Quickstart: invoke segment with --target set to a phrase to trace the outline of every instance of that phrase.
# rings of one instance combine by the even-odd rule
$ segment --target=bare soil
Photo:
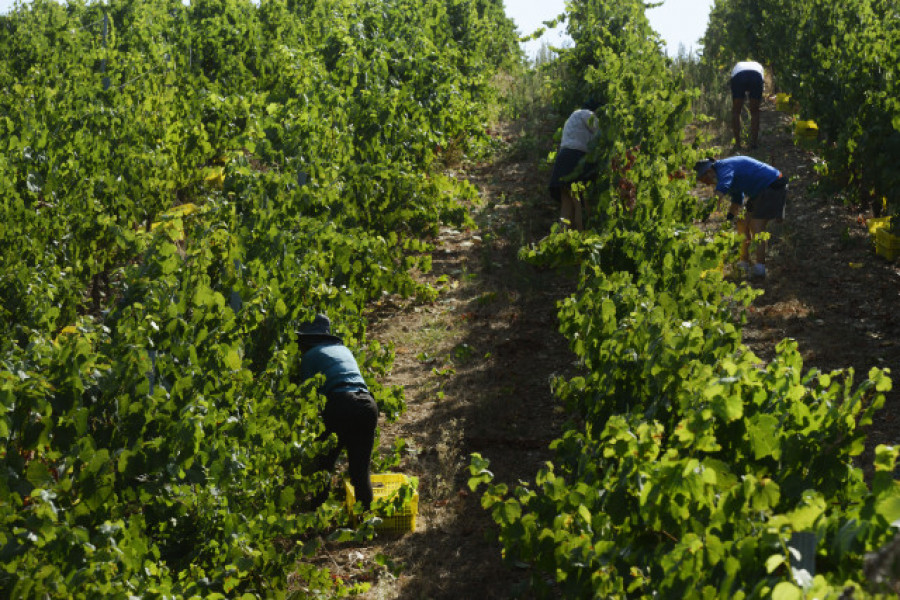
[[[466,486],[469,453],[478,452],[489,459],[497,482],[529,481],[551,454],[547,445],[562,432],[566,416],[551,392],[552,377],[571,375],[576,369],[573,356],[557,329],[557,303],[576,289],[574,277],[525,265],[516,258],[520,247],[544,237],[559,213],[545,192],[546,170],[539,165],[540,150],[502,153],[493,163],[468,166],[458,172],[481,189],[482,204],[471,208],[480,227],[461,231],[444,229],[435,244],[433,280],[446,275],[445,291],[433,304],[421,305],[397,300],[373,313],[368,336],[396,346],[396,365],[385,383],[404,386],[409,409],[397,423],[382,426],[382,449],[401,437],[410,444],[399,470],[418,477],[420,498],[416,532],[396,538],[379,537],[368,545],[327,543],[321,561],[344,581],[372,583],[364,598],[442,599],[527,597],[528,569],[504,566],[492,520]],[[752,283],[766,292],[752,305],[743,339],[762,360],[770,360],[782,338],[796,338],[807,367],[827,371],[852,367],[860,380],[871,367],[893,368],[896,377],[900,363],[900,267],[875,255],[864,220],[871,213],[836,193],[824,193],[814,169],[817,155],[793,145],[789,118],[767,103],[763,106],[760,148],[751,154],[781,169],[791,179],[787,220],[771,227],[767,279]],[[870,430],[867,456],[878,443],[897,443],[900,396],[896,388],[887,395],[886,407]],[[500,135],[511,139],[513,151],[520,132],[507,127]],[[706,227],[721,226],[721,215],[714,215]],[[376,564],[377,556],[387,557],[388,566]]]

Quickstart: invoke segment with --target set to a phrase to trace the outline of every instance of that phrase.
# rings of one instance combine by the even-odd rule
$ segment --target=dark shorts
[[[733,99],[743,99],[747,94],[752,99],[761,100],[763,91],[763,77],[760,73],[751,70],[747,70],[739,73],[732,77],[730,81],[732,96]]]
[[[785,215],[787,185],[782,177],[774,184],[766,189],[758,195],[748,200],[746,209],[752,219],[756,219],[769,220],[774,219],[783,220]]]
[[[569,148],[563,148],[558,151],[548,187],[551,195],[556,201],[560,201],[560,193],[563,187],[575,182],[588,181],[594,178],[597,170],[595,165],[584,161],[586,153],[582,151]]]

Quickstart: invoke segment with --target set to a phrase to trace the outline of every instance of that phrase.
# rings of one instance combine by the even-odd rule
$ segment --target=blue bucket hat
[[[713,167],[716,162],[716,159],[706,159],[699,161],[695,164],[694,169],[696,173],[696,177],[699,179]]]

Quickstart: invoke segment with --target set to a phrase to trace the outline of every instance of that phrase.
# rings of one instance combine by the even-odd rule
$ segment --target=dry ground
[[[433,305],[399,303],[373,320],[368,336],[396,345],[397,363],[386,383],[405,387],[409,410],[398,422],[382,428],[382,448],[400,436],[410,443],[400,470],[420,478],[420,506],[416,532],[399,538],[380,538],[368,545],[328,544],[325,564],[346,580],[373,582],[364,598],[507,598],[527,583],[528,570],[503,567],[491,520],[465,486],[469,453],[478,452],[489,459],[497,480],[513,485],[519,480],[530,480],[549,455],[548,444],[560,433],[565,416],[552,397],[550,378],[574,371],[573,357],[556,328],[556,303],[574,290],[575,279],[557,273],[537,270],[516,260],[518,248],[545,235],[559,210],[545,198],[546,175],[531,152],[469,167],[461,173],[481,189],[484,205],[474,208],[480,227],[476,230],[443,230],[434,252],[435,276],[448,275],[448,288]],[[820,191],[814,167],[817,156],[792,144],[788,115],[777,113],[768,102],[763,108],[761,146],[753,155],[783,170],[791,179],[787,220],[772,227],[767,280],[755,284],[766,292],[754,302],[744,333],[746,342],[764,361],[772,358],[776,344],[785,337],[797,339],[807,368],[827,370],[852,367],[862,376],[873,366],[888,367],[900,374],[900,268],[875,255],[863,222],[866,212],[845,198]],[[896,389],[888,394],[886,407],[870,432],[869,453],[876,443],[899,442],[900,396]],[[374,564],[377,555],[386,556],[398,575]],[[708,226],[720,225],[715,214]]]
[[[528,572],[504,567],[490,516],[480,508],[480,498],[466,487],[469,453],[477,452],[489,460],[497,481],[514,486],[518,480],[530,480],[551,454],[548,445],[561,433],[564,413],[553,400],[551,378],[572,372],[574,358],[557,329],[556,303],[574,291],[575,278],[531,267],[517,260],[518,248],[546,236],[559,211],[544,192],[547,176],[531,157],[508,152],[495,162],[463,166],[456,174],[469,180],[481,190],[481,204],[472,208],[478,227],[464,230],[442,229],[433,254],[433,280],[446,276],[445,290],[433,304],[421,305],[398,300],[387,311],[384,306],[371,315],[368,337],[395,345],[396,363],[385,383],[403,386],[409,408],[397,423],[382,426],[381,448],[389,448],[396,438],[407,440],[408,450],[398,471],[419,477],[420,501],[415,533],[398,538],[380,538],[364,548],[356,544],[328,544],[322,564],[349,581],[370,580],[374,570],[379,575],[365,598],[503,598],[527,582]],[[384,555],[401,568],[396,578],[385,568],[375,566],[376,555]],[[506,130],[497,135],[511,140],[516,133]]]

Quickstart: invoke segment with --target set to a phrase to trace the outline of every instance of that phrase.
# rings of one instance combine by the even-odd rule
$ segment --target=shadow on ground
[[[517,258],[518,248],[547,234],[558,210],[544,195],[544,174],[526,162],[506,162],[474,168],[466,175],[482,190],[483,202],[477,231],[444,230],[434,255],[434,276],[446,275],[457,284],[432,305],[411,307],[370,328],[370,336],[395,342],[398,357],[389,382],[405,386],[409,410],[399,423],[385,428],[383,446],[399,436],[412,442],[413,447],[401,469],[420,478],[420,528],[415,534],[384,542],[379,550],[405,565],[400,583],[380,596],[377,587],[371,597],[428,598],[506,598],[528,587],[529,569],[504,566],[491,517],[480,506],[480,493],[470,493],[467,487],[469,453],[477,452],[489,460],[496,480],[513,487],[521,480],[530,481],[551,455],[548,444],[560,434],[565,414],[552,395],[551,378],[572,372],[574,358],[557,328],[557,303],[574,290],[574,279],[522,263]]]

